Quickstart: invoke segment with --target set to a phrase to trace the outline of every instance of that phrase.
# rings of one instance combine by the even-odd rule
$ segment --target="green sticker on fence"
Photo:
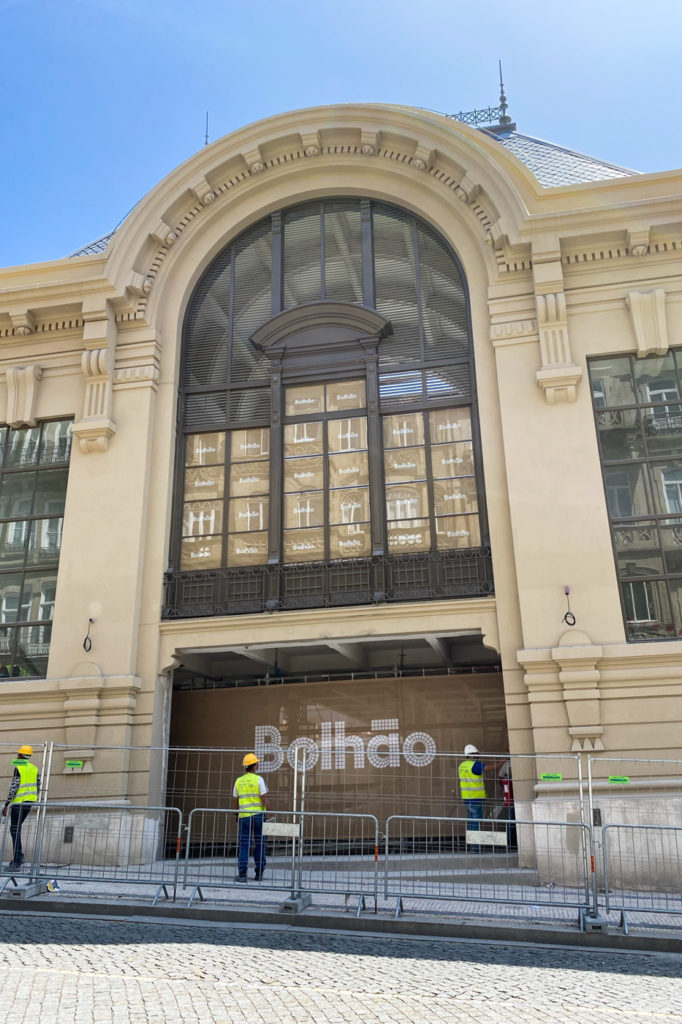
[[[73,759],[65,761],[66,767],[73,768],[79,768],[83,767],[83,760],[77,760]]]
[[[540,777],[542,781],[561,781],[563,777],[561,773],[549,772],[545,772],[547,773],[542,773]]]
[[[609,776],[608,779],[609,784],[629,784],[630,780],[630,777],[624,776]]]
[[[15,766],[23,766],[27,765],[28,762],[24,759],[13,759],[12,761],[12,765]]]

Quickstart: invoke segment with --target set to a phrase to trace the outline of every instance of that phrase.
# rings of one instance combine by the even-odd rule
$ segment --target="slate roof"
[[[513,131],[508,134],[489,134],[525,164],[544,188],[550,188],[635,175],[639,172],[606,162],[546,141]]]
[[[484,132],[511,152],[525,164],[544,188],[550,188],[635,175],[639,172],[603,161],[544,140],[513,131],[503,134],[488,132],[483,128]],[[72,253],[67,258],[105,253],[114,233],[115,229]]]

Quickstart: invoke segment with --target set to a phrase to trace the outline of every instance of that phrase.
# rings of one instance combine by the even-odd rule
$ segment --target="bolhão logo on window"
[[[399,733],[399,719],[376,719],[371,721],[371,732],[376,733],[365,742],[362,736],[346,733],[346,722],[322,722],[318,742],[309,737],[298,737],[284,747],[280,730],[274,725],[255,726],[254,749],[260,761],[258,770],[262,773],[278,771],[286,761],[293,769],[297,764],[307,772],[319,764],[320,770],[343,771],[349,767],[362,770],[367,764],[375,768],[399,767],[402,760],[413,767],[426,767],[435,759],[437,751],[435,740],[427,733],[418,730],[402,738]]]

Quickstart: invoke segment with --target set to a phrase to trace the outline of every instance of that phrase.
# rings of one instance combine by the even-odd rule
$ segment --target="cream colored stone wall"
[[[432,224],[458,251],[470,289],[485,478],[496,586],[496,599],[397,605],[371,610],[375,635],[474,627],[501,653],[511,748],[514,752],[587,751],[680,753],[682,641],[626,645],[586,371],[590,354],[651,351],[650,345],[682,345],[682,172],[667,172],[544,191],[523,165],[487,136],[434,114],[403,107],[347,105],[286,114],[246,128],[200,151],[150,192],[117,232],[106,254],[0,271],[0,423],[8,420],[8,368],[40,366],[31,416],[73,416],[76,422],[48,680],[2,684],[0,739],[21,738],[26,730],[70,745],[96,773],[106,760],[97,745],[163,746],[167,739],[173,654],[187,647],[295,638],[312,641],[326,635],[351,640],[368,632],[367,611],[349,608],[161,624],[159,615],[169,538],[181,324],[187,301],[204,268],[223,246],[257,218],[284,205],[326,195],[364,195],[402,205]],[[123,755],[105,769],[112,796],[141,786]],[[645,299],[646,315],[636,328],[628,295],[658,292],[658,320]],[[61,774],[60,796],[86,796],[88,780]],[[163,794],[163,761],[150,759],[150,794]],[[566,629],[564,585],[570,585],[576,628]],[[90,655],[80,648],[90,618],[94,618]]]

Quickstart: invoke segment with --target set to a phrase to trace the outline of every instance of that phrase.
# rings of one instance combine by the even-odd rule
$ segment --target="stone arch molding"
[[[172,249],[200,227],[216,208],[251,193],[267,180],[295,180],[298,175],[310,182],[312,168],[338,169],[352,165],[389,171],[411,177],[418,189],[446,190],[461,203],[479,239],[494,251],[499,268],[504,262],[506,250],[520,243],[523,227],[543,191],[527,168],[490,137],[439,114],[411,108],[375,104],[312,108],[267,119],[223,138],[194,155],[154,188],[138,205],[115,235],[108,260],[108,279],[142,313]]]

